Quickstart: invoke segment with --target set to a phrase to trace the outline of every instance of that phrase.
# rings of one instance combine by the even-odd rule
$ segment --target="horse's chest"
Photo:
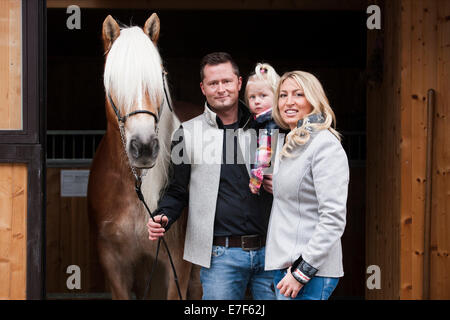
[[[116,216],[116,219],[109,221],[104,221],[101,230],[102,235],[110,239],[115,241],[124,243],[131,242],[135,242],[141,239],[146,230],[145,225],[145,218],[140,213],[138,208],[129,208],[128,210],[124,210],[119,216]]]

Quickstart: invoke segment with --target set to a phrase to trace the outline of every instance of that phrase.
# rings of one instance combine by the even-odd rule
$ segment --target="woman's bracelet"
[[[305,285],[312,279],[317,272],[318,270],[313,267],[303,260],[301,256],[293,263],[293,264],[291,268],[291,273],[296,280],[302,284]]]

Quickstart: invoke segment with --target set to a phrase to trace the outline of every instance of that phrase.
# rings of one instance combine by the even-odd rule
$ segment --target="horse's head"
[[[159,150],[159,143],[157,133],[157,123],[164,99],[164,88],[162,62],[156,46],[159,35],[160,25],[158,16],[154,13],[146,22],[144,28],[134,27],[120,29],[118,23],[109,15],[103,23],[103,39],[106,57],[104,76],[104,82],[107,99],[107,114],[108,122],[117,127],[117,120],[122,126],[122,133],[126,151],[132,166],[139,168],[148,168],[154,166]]]

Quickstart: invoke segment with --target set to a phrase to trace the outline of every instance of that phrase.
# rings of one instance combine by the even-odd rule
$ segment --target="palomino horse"
[[[167,183],[169,171],[171,135],[180,124],[178,119],[169,108],[170,96],[165,97],[165,85],[162,64],[156,45],[160,29],[159,19],[155,13],[145,23],[144,28],[134,27],[120,29],[116,21],[110,15],[104,20],[102,32],[106,58],[104,76],[106,99],[107,130],[97,150],[91,168],[88,189],[88,203],[89,215],[96,234],[100,260],[109,283],[113,299],[131,299],[133,290],[137,298],[144,298],[145,289],[148,283],[156,249],[156,243],[149,240],[146,226],[149,216],[135,192],[135,174],[142,175],[142,190],[148,205],[152,211],[156,208],[157,202]],[[185,221],[176,222],[165,237],[172,254],[182,293],[185,298],[190,278],[192,265],[182,259]],[[178,297],[167,255],[161,250],[161,265],[157,270],[151,286],[152,297],[174,299]],[[118,118],[123,117],[120,130]],[[154,292],[155,287],[160,294]],[[135,168],[132,174],[131,167]]]

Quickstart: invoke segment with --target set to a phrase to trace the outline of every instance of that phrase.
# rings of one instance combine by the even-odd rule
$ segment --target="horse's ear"
[[[160,29],[160,22],[159,18],[156,13],[153,13],[148,19],[145,24],[143,29],[145,33],[145,35],[146,33],[155,45],[156,45],[159,37]]]
[[[120,28],[117,22],[113,19],[111,15],[108,15],[106,19],[104,20],[103,25],[102,34],[105,52],[108,52],[112,45],[112,44],[117,38],[120,34]]]

